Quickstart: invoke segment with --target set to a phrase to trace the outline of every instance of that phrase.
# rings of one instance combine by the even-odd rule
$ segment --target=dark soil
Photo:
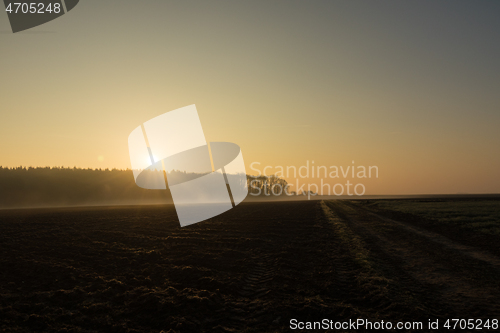
[[[15,210],[0,211],[0,329],[5,332],[266,332],[290,331],[290,319],[302,321],[320,321],[325,318],[337,321],[360,318],[389,321],[422,321],[426,325],[429,319],[468,318],[498,319],[500,312],[500,274],[498,252],[490,251],[492,243],[484,244],[479,240],[460,241],[463,235],[454,236],[450,229],[445,240],[436,236],[438,232],[414,217],[406,218],[367,208],[361,204],[341,201],[329,202],[303,201],[295,202],[244,203],[219,217],[184,228],[180,228],[173,206],[114,207],[59,209]]]

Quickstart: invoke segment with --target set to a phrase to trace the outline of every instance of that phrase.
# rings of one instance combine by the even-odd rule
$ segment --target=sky
[[[12,34],[6,13],[0,13],[0,47],[2,58],[0,73],[0,165],[5,167],[24,166],[54,166],[102,168],[130,168],[127,139],[133,129],[155,116],[187,105],[196,104],[207,141],[229,141],[240,145],[249,174],[257,166],[302,166],[308,162],[319,166],[378,166],[378,179],[360,180],[366,184],[366,194],[417,194],[500,193],[500,1],[488,1],[317,1],[237,1],[229,0],[177,1],[83,0],[69,13],[53,21],[26,31]],[[324,179],[333,184],[344,180]]]

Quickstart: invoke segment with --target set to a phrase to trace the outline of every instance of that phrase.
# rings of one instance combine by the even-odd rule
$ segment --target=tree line
[[[173,202],[169,191],[149,190],[141,188],[135,184],[132,169],[93,169],[54,167],[24,167],[6,168],[0,166],[0,208],[59,206],[133,204],[155,204]],[[278,177],[273,176],[267,177],[255,177],[247,175],[247,182],[249,189],[249,193],[263,195],[270,192],[276,184],[286,188],[286,181]]]

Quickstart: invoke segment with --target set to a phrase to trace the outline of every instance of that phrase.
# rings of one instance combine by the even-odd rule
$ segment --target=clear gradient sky
[[[130,166],[127,143],[128,134],[141,123],[165,112],[196,103],[207,141],[231,141],[241,146],[247,167],[256,160],[263,165],[304,165],[308,159],[318,165],[374,165],[379,166],[379,179],[366,185],[369,194],[500,193],[500,1],[395,1],[233,1],[179,1],[83,0],[70,12],[55,21],[12,35],[6,13],[0,13],[0,45],[2,65],[0,69],[0,166],[58,166],[102,168],[126,168]]]

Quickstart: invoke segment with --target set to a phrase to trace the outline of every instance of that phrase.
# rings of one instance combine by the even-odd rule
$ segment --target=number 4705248
[[[39,14],[48,13],[61,13],[61,3],[53,3],[55,4],[50,3],[46,4],[42,3],[28,3],[24,2],[22,3],[9,3],[6,9],[7,13],[25,13],[23,14],[32,13],[41,13]]]
[[[490,321],[489,319],[485,320],[479,319],[449,319],[444,323],[444,328],[451,329],[456,330],[454,329],[458,329],[465,330],[463,329],[477,330],[481,329],[490,330],[488,329],[497,330],[499,327],[499,319],[493,319]]]

